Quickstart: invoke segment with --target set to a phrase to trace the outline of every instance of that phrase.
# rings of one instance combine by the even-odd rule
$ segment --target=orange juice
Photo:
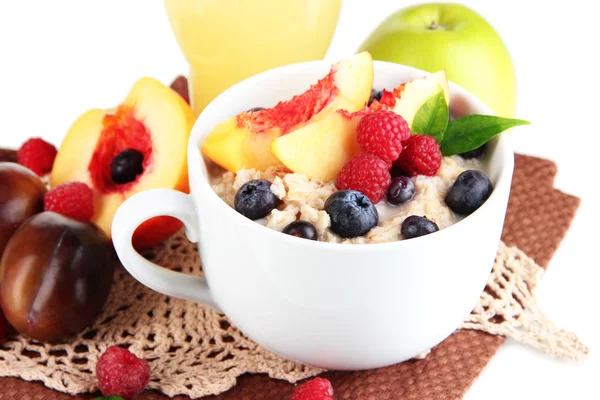
[[[167,13],[176,38],[190,66],[190,97],[193,110],[198,115],[212,99],[233,84],[252,75],[275,67],[292,63],[323,58],[326,52],[336,27],[342,0],[164,0]]]

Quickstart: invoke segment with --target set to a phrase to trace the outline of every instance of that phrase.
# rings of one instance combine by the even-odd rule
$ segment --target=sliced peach
[[[450,94],[446,72],[443,70],[431,74],[423,78],[416,79],[402,84],[392,91],[396,100],[393,110],[395,113],[403,117],[411,128],[415,115],[423,104],[430,98],[443,90],[446,103],[449,104]]]
[[[85,182],[94,189],[95,197],[95,212],[92,220],[109,236],[114,213],[123,201],[136,193],[153,188],[169,188],[189,192],[186,153],[187,142],[195,117],[190,107],[176,92],[151,78],[142,78],[133,86],[125,100],[113,110],[92,110],[85,113],[72,125],[60,148],[54,164],[50,184],[54,186],[73,181]],[[141,225],[134,236],[134,243],[138,248],[151,246],[165,239],[181,226],[171,218],[160,217]],[[125,149],[134,149],[143,154],[143,172],[127,183],[115,183],[111,177],[111,161]]]
[[[319,120],[312,120],[307,124],[285,135],[275,138],[271,146],[271,151],[286,167],[295,172],[326,181],[333,180],[341,169],[348,161],[361,152],[356,139],[356,127],[360,118],[369,113],[381,110],[392,110],[404,117],[411,127],[415,115],[419,109],[430,97],[443,91],[447,102],[449,98],[448,84],[444,70],[431,75],[402,84],[392,92],[384,91],[380,100],[374,100],[372,104],[357,111],[353,110],[345,110],[327,115]]]
[[[233,117],[216,126],[203,143],[202,148],[203,153],[209,158],[224,168],[231,171],[236,172],[244,168],[255,168],[259,170],[266,170],[268,167],[281,164],[271,152],[270,147],[272,141],[281,135],[280,130],[276,128],[259,133],[255,133],[247,129],[238,127],[237,117]]]
[[[271,166],[281,165],[281,161],[271,153],[271,144],[275,138],[289,134],[315,121],[323,120],[340,109],[355,111],[362,109],[369,99],[373,80],[373,70],[372,59],[369,53],[364,52],[353,56],[334,65],[329,73],[304,93],[271,108],[258,111],[243,112],[217,126],[206,139],[202,147],[203,153],[213,161],[226,169],[236,172],[243,168],[254,168],[263,170]]]
[[[304,174],[311,178],[319,179],[326,182],[334,179],[343,166],[352,158],[361,152],[356,135],[356,128],[360,118],[354,117],[349,118],[337,112],[317,121],[313,122],[295,131],[274,140],[271,147],[272,151],[285,166],[294,172]]]

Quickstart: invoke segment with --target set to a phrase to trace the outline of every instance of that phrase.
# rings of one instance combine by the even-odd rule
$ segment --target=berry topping
[[[17,152],[18,163],[30,169],[38,175],[42,176],[52,171],[52,167],[57,153],[56,147],[40,138],[33,138],[26,141]]]
[[[139,174],[140,175],[143,171],[143,163],[144,157],[142,153],[134,149],[127,149],[122,151],[112,160],[110,165],[111,171],[111,179],[118,184],[123,184],[133,182]]]
[[[78,182],[73,182],[61,185],[54,188],[45,194],[44,201],[44,211],[52,211],[80,221],[90,221],[94,213],[93,191],[84,183]]]
[[[110,346],[101,356],[96,367],[96,374],[98,385],[104,396],[114,395],[123,397],[126,400],[132,400],[146,388],[150,378],[150,366],[146,360],[138,358],[128,350],[115,346]]]
[[[369,99],[368,104],[369,107],[373,102],[375,100],[380,101],[382,97],[382,91],[377,91],[376,89],[372,89]]]
[[[345,164],[337,176],[336,185],[337,189],[346,189],[355,190],[367,195],[370,199],[375,204],[384,198],[391,181],[391,177],[389,171],[390,167],[388,163],[373,155],[363,153],[358,155]]]
[[[279,204],[279,200],[270,188],[271,184],[269,181],[259,179],[250,181],[240,187],[235,196],[234,203],[235,210],[241,214],[252,220],[260,219],[267,216]]]
[[[417,237],[422,236],[435,232],[439,230],[437,224],[427,218],[413,215],[406,218],[403,222],[401,228],[401,234],[405,239],[409,239]]]
[[[417,134],[412,136],[404,142],[405,147],[399,157],[395,164],[411,176],[420,175],[432,176],[436,174],[441,165],[442,157],[439,144],[433,137],[427,135]]]
[[[400,176],[393,179],[388,190],[387,195],[387,199],[389,203],[393,205],[397,205],[402,204],[408,202],[414,198],[415,194],[415,186],[413,181],[411,178],[404,176]]]
[[[283,233],[301,238],[312,240],[317,240],[318,237],[316,229],[311,223],[304,221],[294,221],[289,224],[283,229]]]
[[[360,192],[353,190],[341,190],[332,194],[327,200],[324,207],[325,211],[329,214],[331,221],[331,230],[339,235],[343,237],[348,238],[364,235],[372,228],[378,224],[378,213],[376,208],[366,195]]]
[[[445,201],[449,208],[457,214],[464,215],[468,215],[472,213],[485,203],[493,191],[492,183],[486,175],[480,171],[476,170],[467,170],[460,174],[445,197]]]
[[[246,111],[247,113],[251,112],[255,112],[265,110],[265,108],[263,107],[255,107],[253,108],[252,108]]]
[[[485,151],[485,145],[483,145],[473,150],[462,153],[459,155],[464,159],[469,159],[480,158],[484,155]]]
[[[315,378],[297,387],[292,395],[291,400],[332,400],[334,391],[332,386],[329,380],[322,378]]]
[[[402,151],[403,147],[403,141],[407,140],[411,135],[410,129],[406,121],[400,116],[391,111],[379,111],[365,115],[359,122],[357,128],[357,140],[362,149],[366,152],[374,155],[390,163],[396,160]]]

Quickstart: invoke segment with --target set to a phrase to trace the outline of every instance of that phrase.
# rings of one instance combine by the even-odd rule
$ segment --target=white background
[[[556,187],[582,198],[582,205],[569,233],[553,260],[538,292],[539,302],[548,315],[560,326],[576,332],[593,350],[585,363],[559,361],[511,342],[505,344],[468,393],[465,399],[600,399],[597,381],[600,377],[600,343],[598,285],[600,279],[598,198],[598,148],[600,132],[600,49],[597,17],[590,0],[579,0],[543,2],[536,0],[463,1],[482,14],[500,32],[512,55],[518,78],[518,116],[532,121],[534,125],[518,129],[514,136],[516,151],[551,158],[559,165]],[[79,114],[92,107],[113,107],[123,98],[133,82],[143,75],[153,76],[168,84],[176,74],[186,72],[186,65],[171,34],[160,0],[98,0],[0,1],[0,146],[17,146],[29,136],[42,136],[58,144],[69,126]],[[333,60],[350,55],[374,27],[392,11],[412,3],[407,0],[347,0],[328,57]]]

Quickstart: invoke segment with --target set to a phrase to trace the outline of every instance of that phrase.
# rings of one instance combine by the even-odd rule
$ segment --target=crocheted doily
[[[149,386],[170,396],[184,394],[194,398],[223,392],[235,385],[237,377],[245,373],[263,373],[275,378],[293,382],[318,374],[321,370],[286,360],[267,351],[245,337],[224,316],[192,302],[171,298],[153,291],[140,284],[122,268],[117,268],[111,294],[103,312],[94,325],[68,342],[53,345],[41,343],[19,336],[10,337],[0,345],[0,376],[10,376],[41,381],[48,387],[71,394],[89,392],[97,390],[94,371],[99,355],[108,347],[115,344],[127,347],[133,352],[149,361],[152,369],[152,377]],[[501,243],[495,264],[486,289],[478,305],[461,327],[465,329],[477,329],[496,335],[505,335],[544,351],[563,357],[578,358],[589,351],[573,334],[558,329],[541,313],[532,294],[543,270],[521,251]],[[191,274],[202,274],[197,247],[186,240],[183,233],[179,233],[149,253],[147,257],[164,266]]]

